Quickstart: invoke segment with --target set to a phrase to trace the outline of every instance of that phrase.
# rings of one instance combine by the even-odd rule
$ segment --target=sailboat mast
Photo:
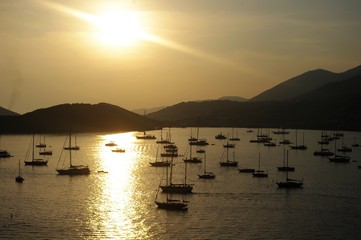
[[[171,156],[171,161],[170,172],[169,181],[169,185],[172,185],[172,181],[173,167],[173,156]]]
[[[32,161],[34,161],[34,150],[35,152],[34,146],[35,142],[34,144],[34,134],[33,132],[32,145]]]
[[[204,155],[204,173],[206,173],[206,152]]]
[[[229,159],[228,155],[229,153],[229,148],[227,146],[226,151],[226,160],[228,163]]]
[[[185,172],[184,179],[184,183],[186,186],[187,174],[187,162],[184,162],[185,166]]]
[[[71,143],[71,131],[69,134],[69,150],[70,162],[70,166],[72,166],[72,158]]]

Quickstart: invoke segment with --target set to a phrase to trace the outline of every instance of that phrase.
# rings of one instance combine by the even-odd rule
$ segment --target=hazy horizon
[[[305,72],[321,68],[336,73],[345,71],[360,65],[361,59],[359,43],[361,39],[361,17],[359,13],[361,2],[354,0],[339,1],[333,0],[310,1],[278,0],[269,1],[203,0],[197,1],[163,0],[141,1],[102,1],[98,0],[60,1],[32,0],[20,2],[5,0],[0,2],[0,68],[2,92],[0,106],[21,114],[37,109],[65,103],[92,103],[107,102],[129,110],[173,105],[180,102],[207,99],[216,99],[223,96],[235,96],[251,98],[280,83]]]

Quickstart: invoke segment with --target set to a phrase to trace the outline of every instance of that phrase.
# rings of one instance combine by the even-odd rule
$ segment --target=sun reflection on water
[[[147,231],[141,221],[139,211],[143,211],[135,199],[137,195],[135,187],[138,156],[135,145],[135,139],[132,133],[124,133],[120,134],[103,135],[100,140],[98,153],[99,161],[99,168],[105,172],[97,172],[92,176],[97,178],[96,184],[92,189],[91,206],[89,210],[90,211],[92,231],[96,232],[100,238],[108,238],[112,239],[116,238],[133,239],[141,238],[147,235]],[[118,147],[126,150],[124,153],[117,153],[110,150]],[[109,142],[114,142],[118,146],[109,147],[104,145]]]

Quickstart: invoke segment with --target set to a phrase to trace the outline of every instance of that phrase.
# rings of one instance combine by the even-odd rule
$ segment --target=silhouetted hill
[[[198,119],[200,126],[217,127],[261,127],[276,128],[280,127],[291,128],[316,129],[328,129],[361,130],[361,74],[350,79],[327,84],[319,88],[295,98],[289,100],[281,101],[249,102],[219,101],[195,102],[180,103],[157,112],[147,115],[151,118],[163,121],[166,120],[173,121],[175,125],[182,126],[197,126]]]
[[[0,116],[14,116],[19,115],[19,114],[12,111],[4,108],[0,106]]]
[[[89,104],[63,104],[43,109],[39,109],[23,115],[10,117],[0,117],[0,132],[5,133],[26,133],[39,132],[44,133],[67,132],[71,130],[75,132],[106,132],[123,131],[144,130],[153,129],[160,125],[159,121],[155,121],[139,115],[114,105],[103,103],[93,105]]]
[[[226,100],[233,101],[244,102],[249,100],[247,99],[242,97],[236,96],[226,96],[222,97],[216,100]]]
[[[316,89],[328,83],[345,80],[361,74],[361,66],[357,67],[342,73],[332,73],[332,72],[320,69],[312,71],[310,71],[290,79],[277,85],[274,87],[250,99],[250,101],[277,101],[290,99],[295,97],[300,96],[308,92]]]

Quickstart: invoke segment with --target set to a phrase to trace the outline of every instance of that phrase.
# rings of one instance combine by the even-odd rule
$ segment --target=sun
[[[145,32],[143,28],[141,17],[139,13],[135,12],[128,11],[128,12],[115,11],[113,12],[107,12],[102,14],[95,17],[93,23],[97,29],[95,34],[98,41],[102,43],[102,44],[119,47],[125,47],[136,44],[140,40],[144,39]]]

